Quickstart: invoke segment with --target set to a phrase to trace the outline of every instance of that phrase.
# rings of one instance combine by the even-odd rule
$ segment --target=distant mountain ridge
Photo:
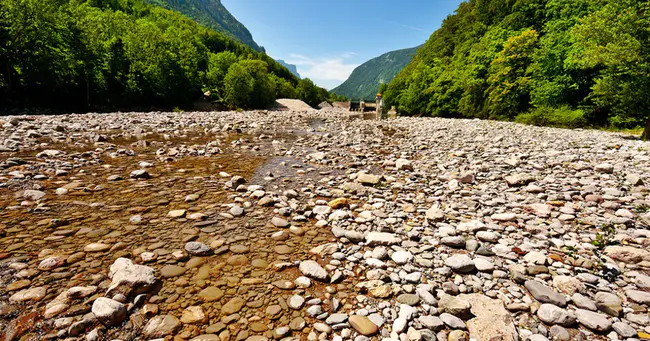
[[[179,12],[202,25],[213,29],[226,35],[231,38],[249,46],[259,52],[265,52],[264,48],[258,45],[254,40],[250,31],[231,14],[223,5],[220,0],[145,0],[145,1],[158,6]]]
[[[299,73],[298,74],[297,66],[292,64],[289,64],[283,60],[279,59],[275,60],[280,64],[287,68],[287,69],[297,77],[300,79],[301,79],[301,77]]]
[[[398,50],[389,52],[368,61],[356,68],[345,82],[330,91],[330,92],[338,95],[342,95],[351,99],[359,99],[374,100],[382,82],[388,84],[403,68],[410,63],[421,45],[417,47]]]

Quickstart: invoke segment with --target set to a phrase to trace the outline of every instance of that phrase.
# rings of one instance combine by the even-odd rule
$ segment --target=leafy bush
[[[523,113],[516,116],[515,121],[519,123],[540,126],[548,126],[564,128],[579,128],[586,127],[588,124],[584,111],[579,109],[575,110],[567,106],[557,107],[559,108],[543,107],[535,108],[526,113]]]

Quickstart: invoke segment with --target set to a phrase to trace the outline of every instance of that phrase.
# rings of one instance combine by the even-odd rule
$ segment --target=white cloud
[[[337,82],[339,83],[346,80],[358,64],[347,63],[346,60],[357,54],[351,52],[342,54],[338,56],[325,58],[312,58],[307,56],[296,54],[292,54],[287,62],[288,63],[296,65],[302,78],[309,78],[318,84],[325,84],[329,85]]]

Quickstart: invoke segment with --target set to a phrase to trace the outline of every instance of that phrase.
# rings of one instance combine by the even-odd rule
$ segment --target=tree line
[[[597,127],[632,128],[650,124],[650,53],[650,5],[648,0],[470,0],[460,4],[454,15],[449,16],[418,52],[415,58],[389,85],[384,99],[404,114],[513,120],[525,123],[566,127],[593,126]],[[650,139],[650,126],[643,135]]]
[[[0,0],[0,107],[5,108],[37,107],[60,110],[87,110],[189,106],[207,94],[214,100],[229,108],[264,108],[280,97],[298,98],[314,106],[328,98],[327,91],[314,85],[309,79],[299,80],[285,68],[264,53],[256,51],[208,28],[202,26],[178,13],[136,0]]]

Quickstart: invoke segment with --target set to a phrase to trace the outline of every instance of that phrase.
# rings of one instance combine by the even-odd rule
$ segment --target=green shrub
[[[541,107],[535,108],[525,113],[520,114],[515,118],[515,122],[532,125],[541,126],[547,126],[565,128],[581,128],[587,126],[588,123],[583,110],[577,109],[573,109],[568,106],[562,106],[557,108],[549,107]]]

